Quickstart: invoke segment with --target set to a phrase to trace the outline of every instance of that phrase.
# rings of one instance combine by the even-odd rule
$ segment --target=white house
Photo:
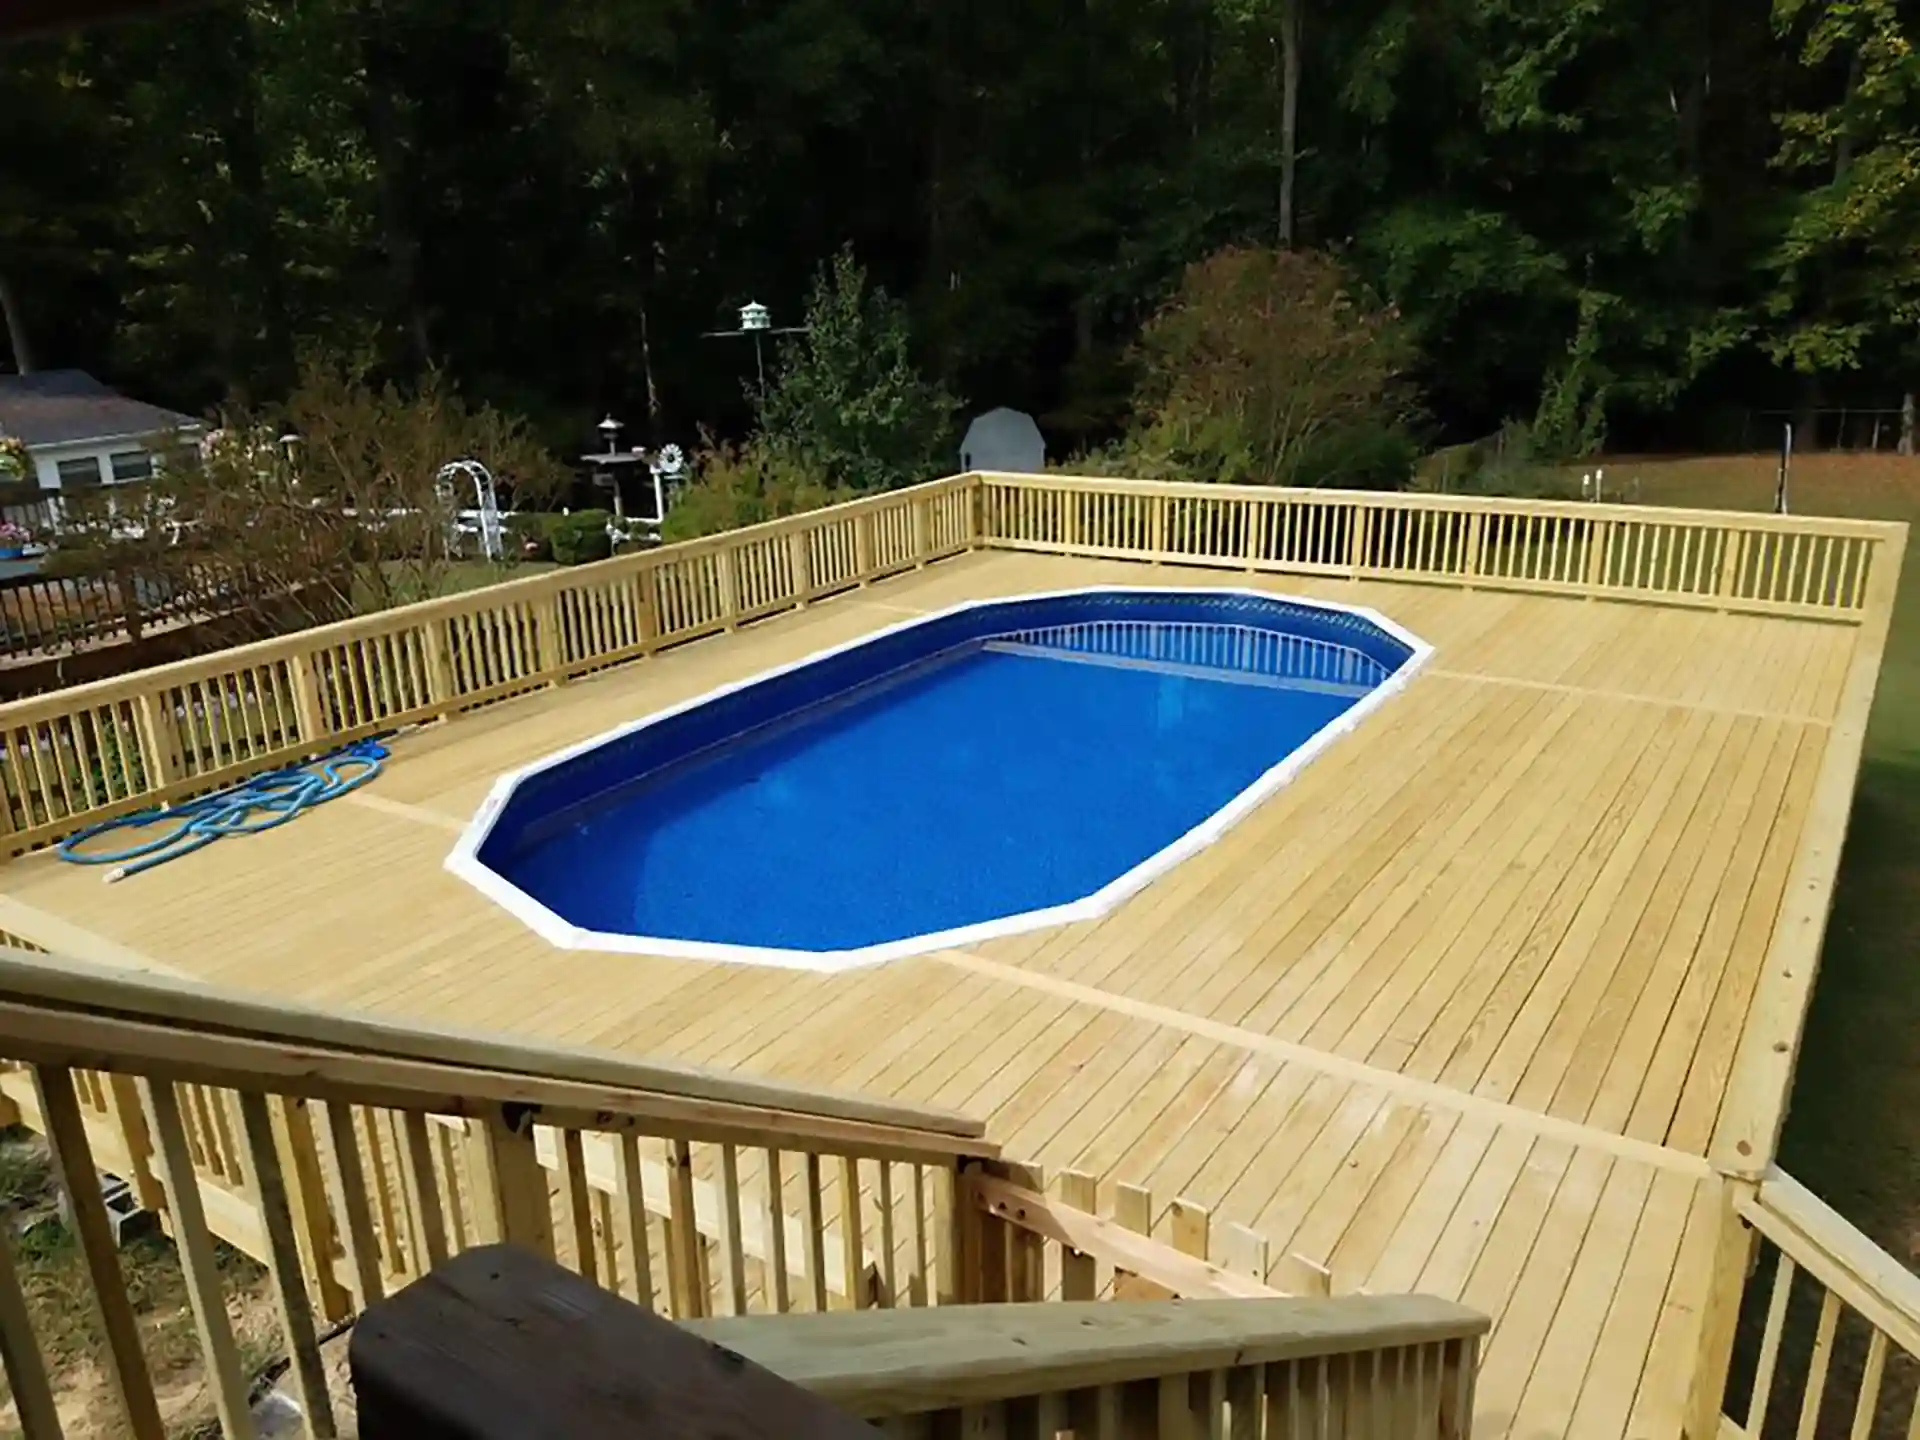
[[[181,434],[198,435],[202,423],[190,416],[126,397],[79,370],[53,370],[20,375],[0,375],[0,436],[17,438],[26,446],[41,492],[68,493],[104,486],[141,482],[152,478],[154,461],[152,449]]]

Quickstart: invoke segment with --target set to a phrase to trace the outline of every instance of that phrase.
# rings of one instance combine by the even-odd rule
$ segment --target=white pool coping
[[[474,887],[557,948],[832,973],[862,968],[942,950],[959,948],[1041,928],[1099,918],[1168,871],[1213,843],[1299,774],[1309,763],[1408,685],[1431,658],[1433,646],[1371,607],[1244,588],[1102,585],[974,599],[895,624],[726,685],[609,730],[503,775],[495,782],[443,863],[446,870]],[[628,735],[778,675],[790,673],[889,636],[971,610],[992,606],[1104,594],[1207,597],[1232,595],[1349,615],[1368,621],[1411,650],[1409,657],[1387,680],[1309,738],[1206,819],[1090,895],[1068,903],[863,947],[822,952],[608,933],[577,927],[479,861],[478,851],[517,785],[523,780]]]

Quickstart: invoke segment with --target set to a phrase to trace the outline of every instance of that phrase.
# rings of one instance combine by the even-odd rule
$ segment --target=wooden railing
[[[1164,1304],[1001,1305],[888,1316],[834,1314],[773,1323],[757,1318],[698,1322],[695,1332],[899,1436],[1053,1437],[1064,1430],[1088,1440],[1199,1440],[1203,1437],[1366,1437],[1370,1440],[1462,1440],[1470,1433],[1477,1351],[1489,1321],[1462,1307],[1421,1295],[1330,1300],[1246,1299]]]
[[[505,583],[0,705],[0,852],[17,853],[54,841],[88,824],[205,790],[366,736],[463,711],[633,659],[967,549],[977,544],[974,481],[961,476],[715,536]]]
[[[956,1116],[599,1055],[291,1008],[187,984],[12,952],[0,959],[0,1053],[12,1057],[6,1092],[22,1098],[19,1117],[46,1136],[66,1194],[127,1429],[140,1438],[161,1435],[156,1394],[97,1174],[136,1158],[179,1252],[218,1416],[228,1436],[249,1435],[247,1388],[212,1240],[220,1234],[266,1263],[301,1404],[313,1418],[328,1414],[316,1337],[324,1324],[364,1308],[462,1248],[503,1239],[557,1258],[586,1277],[673,1317],[932,1303],[950,1291],[959,1164],[996,1156],[977,1124]],[[26,1435],[52,1437],[55,1390],[12,1259],[11,1239],[0,1239],[0,1351]]]
[[[1755,1311],[1759,1340],[1736,1368],[1724,1394],[1716,1394],[1695,1427],[1697,1433],[1761,1440],[1764,1435],[1848,1435],[1860,1440],[1877,1435],[1920,1435],[1920,1395],[1915,1388],[1915,1366],[1920,1363],[1920,1278],[1867,1238],[1791,1177],[1775,1169],[1758,1186],[1742,1185],[1735,1192],[1733,1210],[1759,1243],[1750,1258],[1749,1286],[1764,1285],[1764,1319]]]
[[[982,475],[982,539],[989,547],[1241,568],[1251,571],[1452,584],[1844,620],[1858,618],[1866,605],[1871,567],[1879,544],[1898,541],[1903,527],[1878,522],[1451,496],[1140,482],[1044,475]]]
[[[0,706],[0,857],[40,847],[100,820],[202,792],[368,735],[455,714],[625,662],[947,556],[983,547],[1345,578],[1437,583],[1859,622],[1868,604],[1876,555],[1903,543],[1904,527],[1874,522],[1423,495],[1172,484],[995,474],[960,476],[718,535],[428,601]]]
[[[654,1311],[683,1321],[1063,1298],[1281,1300],[1288,1275],[1325,1294],[1311,1267],[1268,1275],[1265,1245],[1247,1231],[1234,1265],[1208,1262],[1205,1212],[1176,1200],[1156,1240],[1152,1199],[1131,1186],[1110,1187],[1112,1219],[1095,1215],[1093,1178],[1063,1174],[1060,1200],[1041,1196],[1042,1172],[1006,1162],[967,1118],[600,1054],[293,1007],[184,982],[2,949],[0,962],[0,1089],[48,1142],[66,1198],[123,1426],[141,1440],[167,1433],[134,1299],[121,1267],[99,1173],[119,1174],[160,1214],[177,1247],[215,1416],[227,1436],[251,1436],[250,1391],[216,1236],[263,1261],[293,1388],[315,1435],[334,1434],[320,1335],[464,1249],[505,1240],[536,1251]],[[1043,1362],[976,1379],[980,1406],[1078,1404],[1069,1392],[1091,1386],[1091,1434],[1175,1435],[1173,1409],[1201,1427],[1234,1411],[1329,1417],[1317,1434],[1464,1434],[1481,1319],[1454,1306],[1353,1297],[1360,1308],[1250,1312],[1231,1364],[1218,1348],[1233,1331],[1224,1311],[1201,1328],[1182,1310],[1160,1350],[1138,1348],[1139,1327],[1099,1320]],[[28,1302],[10,1236],[0,1236],[0,1348],[15,1410],[27,1440],[59,1436],[60,1379],[39,1344],[47,1316]],[[906,1415],[890,1382],[872,1387],[860,1413]],[[1161,1428],[1099,1429],[1145,1403]],[[981,1335],[1006,1334],[984,1311]]]

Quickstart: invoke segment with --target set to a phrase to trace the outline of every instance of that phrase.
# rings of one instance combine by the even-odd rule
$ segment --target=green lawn
[[[1910,1267],[1920,1262],[1920,626],[1920,556],[1910,538],[1899,599],[1880,679],[1847,846],[1780,1157],[1783,1166]],[[1920,538],[1920,458],[1807,456],[1795,463],[1791,507],[1799,512],[1908,520]],[[1607,465],[1609,479],[1639,477],[1643,502],[1761,509],[1770,507],[1775,463],[1768,457]]]

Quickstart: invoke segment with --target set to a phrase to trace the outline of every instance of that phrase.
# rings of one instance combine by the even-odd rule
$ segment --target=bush
[[[549,525],[552,518],[546,515],[521,513],[507,519],[505,527],[507,548],[511,559],[522,561],[546,561],[554,559],[549,534]]]
[[[1398,314],[1359,292],[1339,262],[1328,255],[1247,247],[1225,249],[1187,268],[1176,294],[1146,323],[1137,350],[1142,379],[1136,395],[1136,426],[1128,441],[1144,464],[1160,463],[1195,480],[1289,485],[1405,483],[1414,459],[1404,437],[1415,417],[1415,398],[1406,379],[1416,356]]]
[[[758,441],[744,445],[712,444],[695,457],[692,480],[677,493],[662,528],[662,539],[670,542],[695,538],[818,508],[849,497],[849,492],[836,489],[821,479],[803,463]]]
[[[610,558],[612,554],[612,540],[606,529],[613,516],[607,510],[587,509],[563,515],[549,517],[546,532],[547,540],[553,560],[563,565],[576,565]]]

